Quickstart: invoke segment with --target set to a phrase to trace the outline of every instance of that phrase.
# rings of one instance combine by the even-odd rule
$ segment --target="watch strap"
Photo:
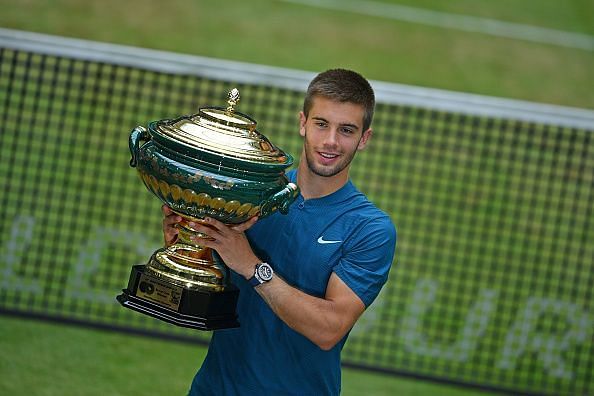
[[[261,284],[260,280],[254,275],[248,280],[249,284],[253,287],[255,287]]]

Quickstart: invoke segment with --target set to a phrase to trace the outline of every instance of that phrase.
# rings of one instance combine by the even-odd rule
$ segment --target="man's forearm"
[[[340,341],[352,326],[365,307],[361,304],[353,309],[353,303],[357,305],[357,301],[349,301],[339,295],[337,301],[312,296],[293,287],[276,275],[271,281],[256,287],[257,291],[281,320],[294,330],[303,335],[322,349],[327,350],[331,349],[336,343]]]

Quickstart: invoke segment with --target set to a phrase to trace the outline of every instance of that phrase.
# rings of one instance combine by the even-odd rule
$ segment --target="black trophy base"
[[[178,326],[208,331],[213,330],[238,327],[239,323],[237,319],[236,307],[239,290],[234,286],[230,286],[228,290],[223,291],[193,290],[168,282],[162,278],[152,275],[149,271],[145,271],[145,265],[137,265],[132,268],[127,289],[123,289],[123,293],[116,297],[117,301],[124,307]]]

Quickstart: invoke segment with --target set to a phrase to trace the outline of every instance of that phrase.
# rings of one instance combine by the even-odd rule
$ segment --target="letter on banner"
[[[145,256],[156,248],[149,245],[145,237],[138,233],[102,227],[98,227],[91,235],[86,244],[81,245],[79,256],[70,271],[66,295],[70,297],[109,304],[114,303],[115,299],[114,295],[119,289],[117,288],[105,290],[92,287],[91,279],[96,276],[101,270],[101,265],[114,265],[114,263],[105,263],[103,258],[108,249],[113,248],[113,245],[124,246],[135,251],[141,256]]]
[[[422,323],[425,316],[435,301],[438,289],[438,282],[430,279],[422,279],[418,281],[412,296],[412,301],[409,303],[402,322],[402,336],[405,348],[410,352],[420,355],[446,359],[461,362],[467,361],[476,348],[487,327],[496,306],[497,292],[489,289],[483,289],[478,296],[475,303],[470,307],[464,325],[460,330],[456,342],[451,345],[441,345],[437,343],[430,343],[423,334]]]
[[[16,268],[22,260],[23,256],[29,247],[33,239],[33,232],[36,222],[34,217],[19,215],[14,218],[8,239],[3,247],[4,252],[0,259],[0,274],[2,275],[0,281],[0,289],[7,290],[24,291],[36,294],[42,292],[39,280],[28,279],[24,279],[16,273]]]
[[[513,325],[508,332],[498,365],[502,369],[513,369],[516,365],[519,358],[526,353],[536,353],[540,362],[550,375],[564,379],[573,379],[573,373],[564,361],[562,354],[570,348],[587,340],[594,324],[588,313],[582,310],[575,304],[554,299],[538,297],[530,297],[527,301],[524,311],[519,313]],[[539,319],[547,313],[555,315],[558,320],[564,320],[568,326],[564,334],[547,333],[537,329]]]

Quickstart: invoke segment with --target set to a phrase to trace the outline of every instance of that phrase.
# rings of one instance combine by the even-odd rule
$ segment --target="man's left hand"
[[[202,246],[214,249],[225,263],[228,267],[248,279],[253,276],[255,265],[261,261],[254,253],[244,232],[250,228],[259,218],[254,217],[243,223],[231,226],[225,224],[213,218],[205,218],[205,224],[199,223],[190,223],[189,225],[195,230],[207,235],[209,238],[194,237],[193,240]]]

